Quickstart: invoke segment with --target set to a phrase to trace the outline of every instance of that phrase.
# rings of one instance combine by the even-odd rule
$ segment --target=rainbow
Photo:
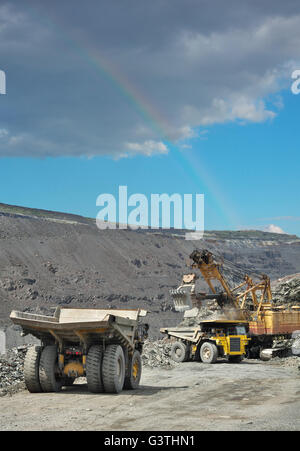
[[[154,130],[157,135],[161,136],[163,140],[169,140],[169,135],[168,131],[170,127],[166,120],[151,104],[148,100],[124,75],[114,65],[97,50],[86,47],[84,52],[82,52],[83,57],[86,59],[88,63],[93,65],[109,83],[113,85],[114,89],[118,91],[121,96],[126,99],[126,100],[144,121]]]

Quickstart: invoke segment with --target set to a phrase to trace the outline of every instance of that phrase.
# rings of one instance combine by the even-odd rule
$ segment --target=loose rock
[[[22,346],[16,347],[8,350],[6,354],[0,356],[0,396],[14,393],[25,388],[24,379],[24,375],[23,371],[25,355],[29,346],[27,344]]]
[[[166,339],[162,339],[164,340],[160,340],[154,341],[146,340],[144,344],[142,358],[144,365],[151,368],[162,367],[162,368],[171,369],[179,364],[173,361],[170,355],[172,344],[171,340]]]

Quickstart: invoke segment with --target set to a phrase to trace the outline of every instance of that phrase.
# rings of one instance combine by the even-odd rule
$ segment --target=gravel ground
[[[66,387],[59,393],[45,393],[31,394],[25,390],[17,391],[6,391],[6,395],[1,397],[0,430],[88,430],[121,431],[158,430],[162,431],[197,430],[300,430],[300,374],[298,367],[300,361],[298,357],[290,357],[283,359],[275,358],[268,362],[253,360],[245,360],[239,364],[231,364],[224,360],[212,365],[194,362],[171,365],[144,365],[140,389],[133,391],[123,391],[119,395],[103,394],[96,395],[88,393],[85,378],[78,379],[72,387]]]

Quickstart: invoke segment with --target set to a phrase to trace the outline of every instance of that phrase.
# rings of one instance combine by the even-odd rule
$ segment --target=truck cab
[[[218,357],[227,357],[230,362],[240,362],[246,353],[246,350],[249,340],[247,336],[248,329],[248,325],[247,321],[242,321],[218,320],[216,321],[203,321],[200,323],[199,338],[197,344],[193,346],[194,356],[198,355],[203,362],[210,363],[214,363]]]

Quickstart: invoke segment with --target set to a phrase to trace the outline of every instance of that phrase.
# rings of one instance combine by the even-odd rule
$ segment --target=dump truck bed
[[[128,310],[122,309],[93,309],[71,308],[60,308],[58,307],[53,316],[41,315],[16,311],[12,311],[10,317],[13,323],[20,325],[25,333],[29,333],[42,340],[46,340],[54,337],[57,341],[62,340],[69,342],[74,343],[91,338],[100,340],[106,336],[114,334],[125,344],[129,346],[133,345],[135,331],[138,325],[139,318],[146,316],[147,310],[137,309]]]
[[[178,327],[162,328],[161,327],[160,332],[169,336],[193,342],[197,341],[198,332],[200,331],[200,326],[196,326],[198,327]]]

